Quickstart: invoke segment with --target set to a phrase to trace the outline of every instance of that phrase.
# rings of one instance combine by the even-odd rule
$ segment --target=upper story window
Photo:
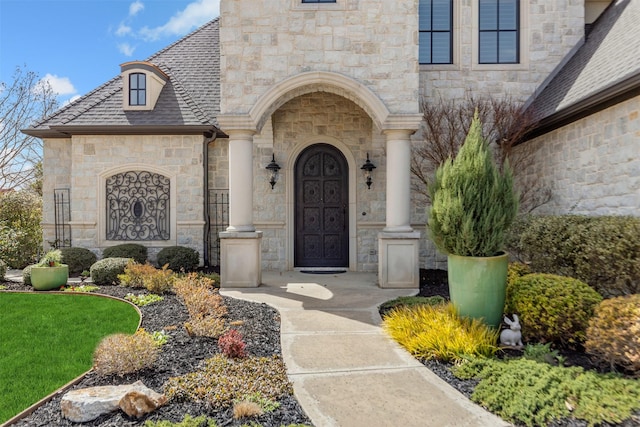
[[[143,73],[131,73],[129,76],[129,105],[136,106],[142,106],[146,105],[146,75]]]
[[[138,61],[121,64],[122,92],[122,107],[124,111],[150,111],[154,109],[164,86],[169,80],[169,76],[163,72],[160,68],[150,62]]]
[[[483,64],[512,64],[519,63],[520,59],[519,32],[520,28],[520,0],[479,0],[479,54],[478,63]]]
[[[420,0],[419,5],[419,64],[451,64],[453,55],[453,0]]]

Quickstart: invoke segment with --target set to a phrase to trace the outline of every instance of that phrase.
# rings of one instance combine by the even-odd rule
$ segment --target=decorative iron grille
[[[107,240],[143,241],[166,240],[170,238],[170,179],[160,174],[144,171],[128,171],[111,176],[106,181],[107,222],[106,236]]]
[[[71,227],[69,223],[70,219],[70,189],[66,188],[58,188],[54,190],[54,214],[55,234],[55,238],[54,242],[48,242],[54,247],[58,248],[71,246]]]
[[[219,233],[226,230],[229,224],[229,194],[228,189],[212,189],[209,193],[209,234],[208,238],[209,242],[209,265],[216,267],[220,266],[220,240]]]

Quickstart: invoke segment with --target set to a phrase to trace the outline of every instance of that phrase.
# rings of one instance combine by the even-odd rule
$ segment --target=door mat
[[[342,269],[338,270],[315,270],[312,269],[308,270],[300,270],[301,273],[310,274],[337,274],[346,273],[346,270]]]

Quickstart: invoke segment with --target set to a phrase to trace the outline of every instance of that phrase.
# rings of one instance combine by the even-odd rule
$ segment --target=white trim
[[[97,202],[98,210],[98,225],[97,223],[98,246],[102,248],[125,243],[135,243],[150,247],[165,247],[177,245],[177,211],[176,207],[177,201],[177,174],[169,170],[160,168],[149,164],[139,163],[130,163],[103,170],[96,178],[98,190],[98,198]],[[170,179],[170,240],[138,241],[115,241],[106,239],[106,190],[105,183],[107,178],[116,174],[134,170],[143,170],[160,174]]]
[[[335,138],[328,136],[313,136],[295,145],[287,157],[283,172],[286,177],[286,240],[285,244],[286,264],[288,270],[292,270],[294,266],[295,229],[294,225],[295,217],[295,184],[294,169],[296,161],[303,150],[312,145],[323,143],[333,146],[341,152],[347,161],[348,167],[348,187],[349,195],[348,208],[349,216],[348,220],[349,228],[349,271],[357,271],[357,235],[356,216],[357,198],[356,189],[357,185],[356,181],[358,168],[356,164],[354,156],[346,144]]]

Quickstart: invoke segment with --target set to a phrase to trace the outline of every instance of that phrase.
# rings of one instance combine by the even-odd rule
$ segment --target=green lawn
[[[135,333],[140,317],[134,307],[121,301],[89,295],[42,294],[32,293],[0,293],[0,424],[91,368],[94,349],[102,338],[113,333]]]

